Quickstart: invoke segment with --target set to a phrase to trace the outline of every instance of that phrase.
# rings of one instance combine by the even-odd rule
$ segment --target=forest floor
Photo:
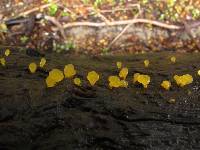
[[[183,53],[165,52],[149,53],[125,56],[103,56],[101,57],[77,56],[53,53],[46,54],[47,64],[44,69],[40,69],[34,74],[30,74],[27,66],[31,61],[39,62],[40,57],[31,57],[14,49],[11,54],[7,59],[7,65],[0,68],[0,150],[12,150],[16,149],[25,150],[33,149],[44,150],[54,149],[93,150],[113,150],[136,149],[140,150],[179,149],[200,149],[200,139],[199,135],[200,129],[200,78],[197,74],[197,71],[200,67],[200,53]],[[52,68],[58,68],[62,70],[64,66],[69,63],[73,63],[78,71],[78,76],[84,80],[83,87],[77,87],[69,80],[65,80],[53,88],[46,88],[45,79]],[[110,90],[107,85],[107,79],[108,75],[112,75],[119,74],[115,65],[116,61],[122,61],[124,65],[129,68],[129,73],[128,78],[129,84],[128,88],[123,88]],[[194,79],[193,83],[185,87],[181,88],[176,86],[175,82],[172,82],[172,87],[168,92],[160,87],[161,81],[168,79],[172,81],[175,74],[181,75],[187,73],[191,74]],[[145,89],[139,85],[132,84],[132,75],[137,72],[147,74],[151,76],[151,81],[148,88]],[[86,78],[87,71],[96,70],[100,75],[100,79],[94,87],[89,87]],[[150,67],[144,68],[143,63],[144,59],[150,59]],[[177,60],[175,64],[171,64],[170,59],[171,56],[175,56]]]

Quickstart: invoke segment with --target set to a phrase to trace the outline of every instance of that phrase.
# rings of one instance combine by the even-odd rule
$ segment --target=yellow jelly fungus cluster
[[[118,69],[121,69],[122,67],[122,62],[118,62],[120,61],[116,62],[116,65]]]
[[[49,75],[46,79],[47,88],[48,87],[54,87],[56,84],[64,79],[64,76],[62,71],[58,69],[52,69],[49,73]]]
[[[119,73],[119,77],[123,79],[124,80],[125,80],[128,74],[128,68],[125,67],[121,69]]]
[[[44,57],[42,58],[41,59],[39,64],[40,68],[43,68],[46,63],[46,59]]]
[[[95,83],[99,80],[99,74],[94,71],[90,71],[92,72],[88,72],[87,79],[92,87],[93,85],[94,87]]]
[[[5,58],[0,58],[0,62],[2,66],[5,66],[6,65],[6,61]]]
[[[175,63],[176,61],[176,57],[174,56],[173,55],[170,59],[172,63]]]
[[[5,52],[5,56],[9,56],[10,54],[11,53],[9,49],[6,49]]]
[[[175,75],[174,76],[174,80],[176,81],[177,85],[180,85],[178,86],[182,87],[186,85],[191,84],[193,81],[193,77],[191,76],[192,75],[186,74],[181,76]]]
[[[198,70],[197,74],[200,76],[200,70]]]
[[[147,67],[149,66],[150,62],[149,60],[144,60],[144,66]]]
[[[64,67],[64,72],[65,78],[72,78],[75,74],[76,76],[76,71],[73,64],[69,64]]]
[[[171,86],[171,82],[166,80],[164,80],[163,82],[162,80],[161,87],[162,87],[167,90],[169,90]]]
[[[29,64],[29,70],[31,73],[35,73],[37,69],[37,67],[36,63],[33,62]]]
[[[120,87],[121,83],[120,78],[117,76],[110,76],[108,77],[109,85],[109,86],[112,90],[112,88],[116,88]]]
[[[147,88],[149,83],[150,83],[150,76],[137,73],[135,73],[133,77],[133,82],[136,83],[137,82],[143,85],[144,88]]]
[[[74,80],[73,81],[76,86],[81,86],[81,82],[80,78],[74,78]]]

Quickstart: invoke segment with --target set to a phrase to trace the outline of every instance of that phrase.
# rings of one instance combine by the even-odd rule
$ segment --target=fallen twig
[[[57,26],[57,27],[61,34],[65,41],[66,39],[66,37],[65,32],[63,27],[55,18],[55,17],[48,16],[44,16],[44,20],[45,19],[51,22],[56,26]]]
[[[85,26],[98,27],[96,28],[100,27],[103,27],[108,25],[109,26],[114,26],[123,25],[139,23],[143,23],[150,24],[163,28],[177,30],[183,29],[183,27],[182,26],[172,25],[156,21],[152,20],[144,19],[130,19],[132,20],[116,21],[111,22],[108,24],[104,22],[100,23],[88,22],[76,22],[68,23],[64,25],[63,26],[64,29],[74,27],[81,26]],[[60,29],[56,28],[53,28],[54,31],[58,31]]]

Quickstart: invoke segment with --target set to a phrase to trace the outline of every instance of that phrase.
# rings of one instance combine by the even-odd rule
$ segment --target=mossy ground
[[[199,149],[200,115],[200,78],[197,74],[197,70],[200,69],[200,53],[183,53],[165,52],[149,53],[126,56],[100,56],[96,57],[80,56],[81,57],[52,53],[46,54],[47,64],[44,69],[40,69],[34,74],[30,74],[28,68],[28,64],[33,61],[39,63],[40,57],[31,57],[17,51],[12,51],[11,55],[6,59],[7,63],[6,67],[0,67],[0,149],[55,149],[141,149]],[[83,86],[79,88],[73,85],[71,81],[66,79],[53,88],[46,88],[45,79],[51,69],[56,68],[63,70],[64,66],[69,63],[73,63],[78,71],[78,76],[83,79]],[[122,61],[125,66],[129,68],[129,73],[128,78],[129,84],[128,88],[110,90],[107,85],[107,76],[119,74],[115,62]],[[132,75],[137,72],[147,74],[151,76],[151,82],[147,90],[141,86],[132,84]],[[195,78],[192,84],[182,88],[177,87],[173,79],[173,75],[189,73]],[[89,87],[86,79],[87,71],[96,70],[100,75],[100,80],[95,87]],[[163,90],[160,86],[161,81],[168,79],[172,81],[172,88],[168,91]],[[143,62],[146,58],[150,60],[150,67],[144,68]],[[175,64],[170,63],[170,56],[174,56],[178,59]],[[168,101],[174,98],[176,102],[172,105]]]

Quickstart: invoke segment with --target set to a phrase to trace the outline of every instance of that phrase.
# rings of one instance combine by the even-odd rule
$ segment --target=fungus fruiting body
[[[52,87],[56,85],[56,83],[57,83],[63,80],[64,78],[63,72],[61,70],[57,69],[52,69],[49,73],[49,75],[46,79],[47,88],[48,87]]]
[[[144,88],[147,88],[149,83],[150,83],[150,76],[137,73],[135,73],[133,77],[133,81],[134,83],[137,82],[143,85]]]
[[[0,58],[0,62],[2,66],[5,66],[6,65],[6,61],[5,58]]]
[[[73,64],[69,64],[65,66],[64,69],[64,74],[66,78],[72,78],[75,74],[76,76],[76,71]]]
[[[163,82],[162,80],[161,87],[162,87],[167,90],[169,90],[171,86],[171,82],[166,80],[164,80]]]
[[[144,66],[147,67],[149,66],[150,61],[148,60],[144,60]]]
[[[10,54],[11,53],[9,49],[6,49],[5,52],[5,56],[9,56]]]
[[[198,70],[197,74],[200,76],[200,70]]]
[[[128,74],[128,68],[125,67],[121,69],[119,73],[119,77],[125,80]]]
[[[42,68],[43,68],[46,63],[46,59],[45,58],[41,58],[39,66]]]
[[[88,72],[87,79],[92,87],[93,85],[94,87],[95,83],[99,80],[99,74],[94,71],[90,71],[92,72]]]
[[[109,86],[112,90],[112,88],[116,88],[120,87],[121,83],[120,78],[117,76],[110,76],[108,77],[109,85]]]
[[[31,73],[35,73],[37,69],[37,67],[36,63],[33,62],[29,64],[29,70]]]
[[[182,87],[186,85],[191,84],[193,81],[193,77],[191,75],[187,74],[181,76],[175,75],[174,74],[174,79],[176,82],[178,86]]]
[[[173,55],[170,59],[172,63],[175,63],[176,61],[176,57],[174,56]]]
[[[118,69],[121,69],[122,65],[122,62],[118,62],[120,61],[116,62],[116,65]]]
[[[81,82],[80,78],[74,78],[74,80],[73,81],[76,86],[81,86]]]

